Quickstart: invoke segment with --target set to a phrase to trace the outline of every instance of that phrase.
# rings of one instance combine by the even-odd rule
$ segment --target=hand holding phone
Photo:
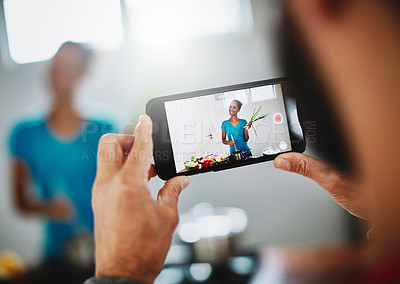
[[[153,151],[151,137],[152,122],[148,116],[142,116],[136,129],[134,136],[126,135],[109,134],[102,137],[99,144],[99,155],[108,159],[98,159],[97,173],[93,189],[92,201],[95,224],[95,242],[96,276],[129,278],[152,284],[162,268],[171,243],[172,236],[179,219],[177,207],[179,195],[183,189],[188,186],[190,180],[186,177],[177,177],[166,182],[159,191],[157,200],[153,199],[150,194],[147,183],[155,174],[151,161]]]

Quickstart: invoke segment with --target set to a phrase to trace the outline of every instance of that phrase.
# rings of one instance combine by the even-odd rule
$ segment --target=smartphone
[[[276,79],[253,82],[198,91],[154,98],[149,101],[146,106],[146,113],[153,119],[154,160],[157,174],[161,178],[166,180],[179,175],[191,175],[214,171],[219,171],[272,160],[281,153],[288,152],[305,152],[305,141],[302,129],[298,118],[295,97],[289,81],[285,77]]]

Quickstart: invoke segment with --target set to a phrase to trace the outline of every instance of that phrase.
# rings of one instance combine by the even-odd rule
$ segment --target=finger
[[[273,161],[275,168],[299,174],[309,178],[316,182],[328,191],[332,188],[336,186],[337,181],[343,178],[341,173],[335,170],[326,163],[307,155],[299,153],[286,153],[279,156]]]
[[[113,134],[106,134],[101,137],[98,148],[97,159],[97,178],[107,179],[113,176],[122,166],[126,149],[131,148],[133,141],[133,136]]]
[[[180,193],[189,185],[189,178],[186,176],[178,176],[168,180],[160,190],[158,194],[158,198],[157,199],[164,204],[166,204],[172,206],[176,208]]]
[[[152,159],[153,151],[152,128],[153,130],[152,122],[150,117],[146,115],[139,116],[140,117],[134,133],[135,137],[135,141],[133,146],[127,157],[125,162],[127,170],[131,171],[134,170],[138,173],[142,173],[146,178],[150,169]]]
[[[134,144],[135,138],[133,135],[125,134],[119,134],[118,137],[118,142],[122,149],[124,154],[123,161],[124,162],[127,158],[128,155],[132,148]]]
[[[151,164],[148,176],[148,180],[149,180],[154,177],[157,176],[156,170],[155,169],[155,165],[153,164]]]

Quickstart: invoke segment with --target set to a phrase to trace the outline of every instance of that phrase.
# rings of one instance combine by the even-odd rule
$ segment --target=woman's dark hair
[[[64,49],[73,49],[78,53],[79,53],[81,57],[82,68],[85,72],[86,71],[91,61],[92,54],[91,52],[84,44],[70,41],[67,41],[62,44],[58,50],[57,53]]]
[[[239,110],[240,110],[243,104],[242,102],[236,99],[232,100],[232,102],[236,102],[238,105]]]

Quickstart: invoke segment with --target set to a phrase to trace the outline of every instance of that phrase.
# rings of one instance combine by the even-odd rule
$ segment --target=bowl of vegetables
[[[197,158],[193,156],[192,156],[190,160],[184,162],[185,167],[188,171],[189,170],[199,169],[212,167],[224,164],[228,163],[227,162],[227,157],[220,155],[215,155],[211,154],[204,157]]]

